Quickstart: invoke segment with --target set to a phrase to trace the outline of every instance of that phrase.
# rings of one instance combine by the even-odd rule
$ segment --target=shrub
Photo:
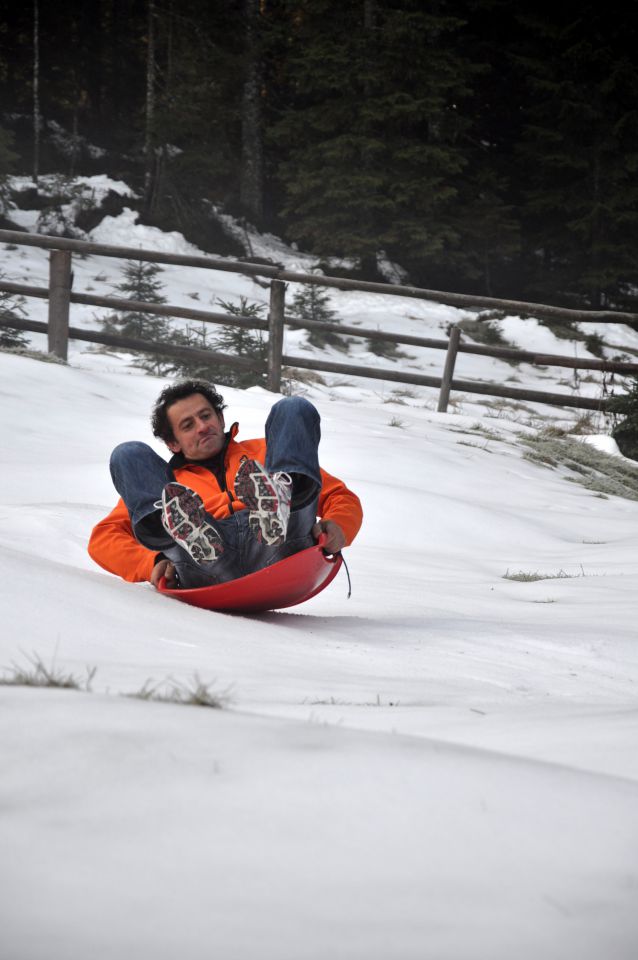
[[[205,379],[232,387],[243,388],[265,384],[265,374],[258,369],[234,367],[218,362],[214,355],[214,351],[256,361],[256,366],[266,360],[267,352],[267,344],[261,330],[256,331],[230,324],[222,326],[218,334],[213,336],[209,325],[203,322],[198,326],[189,326],[185,334],[180,335],[182,344],[196,349],[212,351],[210,360],[195,358],[187,358],[174,361],[174,368],[179,376]],[[260,319],[265,308],[263,304],[249,302],[245,296],[240,296],[239,305],[219,299],[218,303],[227,314],[240,317]]]
[[[613,430],[612,435],[623,455],[633,460],[638,460],[638,377],[634,377],[627,394],[612,398],[609,405],[609,410],[615,418],[622,417]]]
[[[25,301],[23,297],[15,296],[8,292],[0,291],[0,321],[10,321],[15,319],[20,315],[25,316],[24,305]],[[2,325],[0,329],[0,347],[7,349],[20,349],[28,346],[30,341],[22,331],[16,328]],[[4,275],[0,273],[0,279],[4,279]]]
[[[306,284],[294,295],[292,303],[288,311],[289,316],[304,321],[335,324],[339,322],[335,312],[328,307],[329,298],[328,294],[322,292],[322,288],[314,284]],[[308,331],[308,343],[319,348],[331,346],[344,352],[348,351],[348,342],[333,331],[323,330],[315,328]]]

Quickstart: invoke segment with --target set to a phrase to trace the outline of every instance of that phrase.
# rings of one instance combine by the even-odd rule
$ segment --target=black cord
[[[347,599],[350,599],[352,591],[351,584],[351,580],[348,567],[342,553],[341,555],[342,561],[346,572],[348,583],[348,588]]]

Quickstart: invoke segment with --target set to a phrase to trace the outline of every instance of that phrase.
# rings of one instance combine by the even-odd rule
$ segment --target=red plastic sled
[[[317,544],[258,571],[227,583],[191,589],[168,589],[162,577],[158,588],[161,593],[191,605],[210,610],[251,613],[283,608],[299,604],[318,594],[334,579],[342,563],[341,554],[329,558],[323,553],[322,546],[326,539],[323,535]]]

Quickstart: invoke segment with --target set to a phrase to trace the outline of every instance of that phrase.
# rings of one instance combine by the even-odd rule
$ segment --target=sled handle
[[[327,539],[327,535],[322,532],[318,539],[317,544],[322,550],[324,558],[326,562],[334,564],[338,561],[341,556],[341,552],[339,551],[336,553],[331,555],[327,554],[323,548],[325,543]]]

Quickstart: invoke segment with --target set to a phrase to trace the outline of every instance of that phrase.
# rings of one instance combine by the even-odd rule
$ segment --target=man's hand
[[[155,565],[151,574],[151,584],[157,589],[161,578],[165,576],[166,582],[166,586],[171,589],[177,588],[178,584],[173,563],[167,559],[162,559]]]
[[[323,546],[323,550],[328,554],[334,554],[339,552],[346,544],[345,536],[341,528],[336,522],[329,520],[321,520],[315,524],[312,530],[312,535],[318,540],[322,533],[326,535],[326,541]]]

